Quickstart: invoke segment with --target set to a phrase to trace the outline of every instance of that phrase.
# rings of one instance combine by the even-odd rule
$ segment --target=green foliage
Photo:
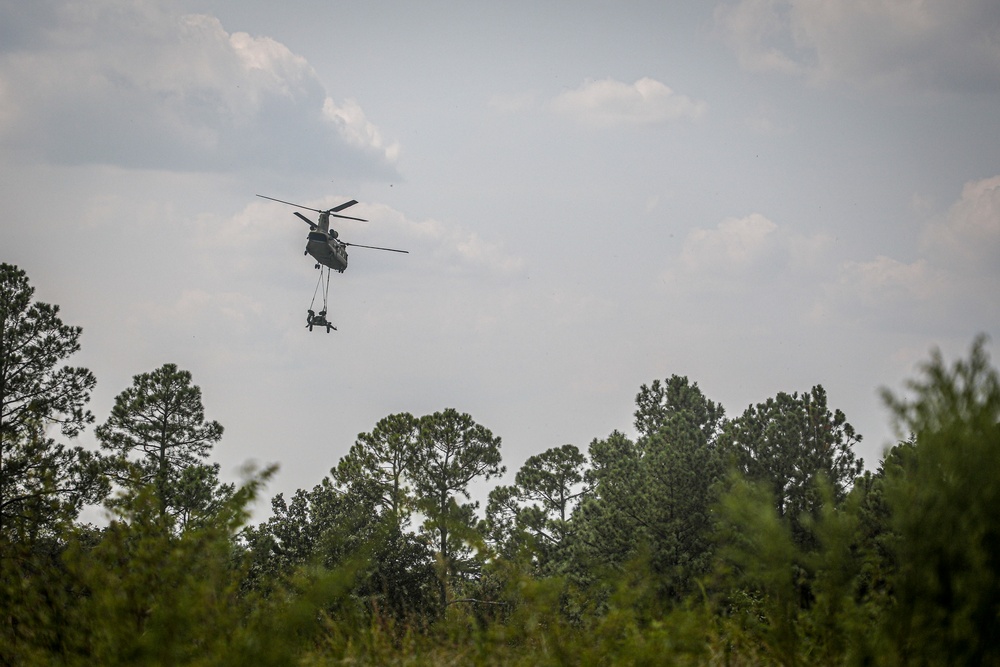
[[[578,515],[574,519],[581,543],[579,553],[588,561],[620,566],[646,549],[657,577],[660,596],[677,601],[693,591],[695,579],[709,570],[712,556],[710,509],[715,498],[715,484],[724,472],[716,440],[724,421],[724,409],[704,396],[697,384],[675,374],[664,382],[654,381],[651,387],[643,386],[636,398],[636,425],[642,435],[636,443],[617,432],[604,441],[594,441],[591,446],[593,496],[582,503]]]
[[[349,452],[330,473],[339,485],[356,497],[371,496],[382,511],[387,512],[397,526],[401,528],[406,525],[414,502],[407,481],[407,471],[411,468],[416,456],[416,442],[419,431],[419,420],[408,413],[398,413],[386,417],[379,421],[371,432],[359,434],[358,439]]]
[[[817,512],[821,498],[821,491],[817,481],[822,478],[832,485],[836,502],[843,500],[863,468],[863,461],[854,457],[853,448],[861,439],[840,410],[832,411],[828,408],[826,391],[818,384],[810,392],[801,395],[781,392],[763,403],[748,407],[742,415],[727,424],[720,438],[720,444],[738,470],[749,479],[765,483],[770,490],[779,516],[789,516],[796,539],[800,541],[811,539],[800,520],[805,514]]]
[[[47,427],[57,424],[65,437],[74,437],[94,418],[85,408],[96,381],[90,370],[58,365],[79,350],[80,327],[65,326],[58,315],[60,307],[32,301],[34,292],[24,271],[3,262],[0,266],[0,537],[18,535],[23,539],[43,533],[51,534],[60,521],[75,518],[84,503],[99,501],[107,492],[108,486],[102,478],[100,457],[79,447],[72,448],[56,443],[45,435]]]
[[[351,574],[345,589],[361,606],[371,610],[378,609],[397,620],[436,613],[436,577],[431,553],[426,543],[411,534],[402,532],[390,515],[379,516],[365,497],[356,498],[338,488],[327,478],[310,491],[298,490],[288,504],[279,493],[272,501],[273,515],[262,525],[245,529],[240,536],[248,551],[249,567],[243,587],[269,595],[296,585],[295,581],[308,571]]]
[[[580,545],[575,557],[578,561],[577,569],[585,576],[598,563],[614,566],[621,566],[634,555],[640,544],[648,543],[649,536],[643,521],[647,506],[642,497],[644,478],[642,466],[642,452],[632,440],[620,432],[615,431],[603,440],[594,439],[589,448],[591,467],[586,476],[593,492],[583,499],[573,520],[579,535]]]
[[[724,540],[722,580],[717,585],[720,609],[730,621],[726,633],[739,642],[742,652],[764,661],[791,664],[997,664],[1000,660],[1000,525],[995,508],[1000,506],[1000,486],[994,473],[1000,465],[1000,386],[996,370],[989,366],[981,338],[974,344],[970,358],[948,369],[937,352],[922,369],[924,377],[907,385],[916,397],[908,400],[883,392],[902,430],[909,430],[912,438],[890,450],[876,473],[863,475],[845,500],[839,487],[820,478],[815,485],[819,500],[796,517],[780,513],[769,481],[734,480],[720,507],[720,537]],[[796,524],[811,537],[808,541],[797,538]]]
[[[714,441],[725,422],[725,411],[721,405],[707,399],[698,387],[697,383],[691,383],[687,377],[674,375],[662,383],[655,379],[650,386],[642,385],[636,397],[635,425],[641,437],[649,437],[661,429],[669,420],[677,415],[685,414],[688,422],[697,425],[702,430],[707,441]]]
[[[646,466],[649,478],[647,493],[649,504],[646,520],[654,537],[653,555],[655,568],[662,578],[662,587],[665,595],[677,599],[692,591],[694,579],[709,571],[712,558],[711,530],[712,526],[711,509],[716,497],[716,483],[722,475],[722,462],[714,443],[706,440],[705,431],[682,414],[671,418],[646,444]]]
[[[447,602],[448,584],[454,584],[477,567],[469,555],[469,543],[479,538],[476,528],[475,510],[479,503],[461,502],[461,498],[469,500],[469,484],[476,479],[488,480],[504,473],[500,451],[501,439],[467,415],[450,408],[421,418],[416,453],[412,463],[411,475],[416,491],[418,508],[426,518],[423,528],[434,540],[442,573],[440,596],[442,606]]]
[[[219,484],[219,466],[206,460],[223,428],[204,419],[200,390],[173,364],[136,377],[97,432],[103,446],[117,455],[113,472],[101,456],[58,444],[46,435],[53,425],[71,438],[93,419],[84,408],[94,381],[86,369],[56,368],[78,345],[79,329],[61,324],[56,307],[32,303],[27,278],[15,266],[0,268],[0,664],[408,665],[753,664],[1000,664],[1000,477],[1000,379],[978,338],[968,359],[947,367],[937,351],[908,386],[909,398],[883,392],[905,441],[890,449],[876,471],[863,474],[851,448],[861,439],[819,385],[805,395],[780,393],[727,422],[724,410],[684,376],[643,385],[636,397],[635,441],[619,431],[591,443],[587,456],[568,444],[528,457],[511,484],[492,489],[484,521],[478,521],[469,485],[501,475],[500,438],[453,408],[421,418],[400,412],[380,420],[315,488],[272,498],[272,515],[258,526],[247,526],[248,509],[273,470],[251,475],[242,487]],[[108,504],[110,524],[104,528],[72,525],[82,505],[105,497],[113,473],[127,492]],[[411,513],[425,522],[416,533],[410,530]]]
[[[214,503],[222,501],[233,492],[231,487],[220,486],[218,479],[218,466],[203,464],[213,445],[222,438],[223,428],[217,421],[205,422],[200,388],[191,383],[191,373],[169,363],[151,372],[134,376],[132,385],[117,396],[109,418],[95,430],[102,447],[116,454],[117,481],[133,492],[150,484],[156,489],[156,496],[163,514],[171,514],[181,522],[212,511]]]
[[[93,415],[84,408],[96,380],[87,369],[67,367],[56,368],[59,363],[79,350],[79,337],[83,329],[63,324],[58,315],[59,307],[40,302],[31,302],[34,290],[29,284],[26,274],[15,266],[4,263],[0,265],[0,443],[16,436],[27,426],[41,421],[58,424],[65,436],[72,437],[93,420]]]
[[[551,448],[542,453],[528,458],[515,477],[515,483],[520,489],[525,500],[536,504],[554,528],[553,532],[562,532],[572,509],[572,503],[586,491],[585,487],[581,487],[586,458],[573,444],[567,444],[560,447]]]
[[[330,577],[315,579],[308,593],[299,596],[264,598],[239,594],[242,566],[233,564],[233,536],[248,517],[247,509],[273,469],[254,476],[202,526],[176,531],[172,516],[161,514],[154,487],[143,488],[118,508],[112,523],[100,532],[82,528],[65,534],[66,543],[42,564],[35,550],[36,566],[21,562],[14,572],[19,575],[18,593],[26,597],[20,606],[12,604],[4,576],[4,640],[0,652],[5,664],[128,665],[192,664],[207,665],[294,665],[320,630],[318,608],[342,594]],[[3,559],[4,575],[10,574],[11,561]]]
[[[61,651],[65,640],[63,630],[75,597],[61,557],[64,546],[54,537],[40,537],[29,541],[3,536],[0,540],[0,636],[0,665],[48,664],[47,656]]]
[[[821,503],[816,515],[804,519],[815,538],[806,545],[796,539],[792,522],[778,514],[768,484],[735,477],[719,504],[720,524],[718,536],[722,543],[718,573],[722,578],[716,585],[719,606],[732,626],[727,631],[747,643],[743,651],[759,652],[760,659],[781,664],[841,664],[846,656],[857,661],[869,656],[874,639],[872,626],[863,622],[866,613],[855,588],[862,564],[854,550],[858,523],[856,502],[842,508],[835,503],[832,485],[821,484]]]
[[[43,436],[40,431],[24,429],[18,439],[8,440],[0,478],[0,534],[9,540],[26,541],[55,538],[65,524],[74,520],[85,504],[98,502],[108,494],[110,485],[105,475],[106,463],[100,455],[80,447],[67,447]]]
[[[892,582],[896,605],[885,617],[895,656],[900,662],[926,664],[1000,664],[1000,513],[1000,399],[1000,376],[989,364],[983,337],[973,344],[969,358],[947,367],[938,351],[922,368],[923,378],[908,383],[913,399],[899,398],[885,390],[884,397],[896,416],[898,426],[914,435],[914,452],[898,465],[887,471],[884,494],[891,511],[896,569]]]
[[[567,444],[528,458],[516,474],[514,486],[500,486],[493,489],[489,495],[486,516],[486,531],[493,544],[507,558],[525,557],[533,559],[540,574],[558,573],[567,564],[572,525],[569,519],[580,497],[589,491],[584,482],[586,458],[575,445]]]

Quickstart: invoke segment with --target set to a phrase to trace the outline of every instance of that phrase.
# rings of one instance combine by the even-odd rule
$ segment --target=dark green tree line
[[[968,358],[948,366],[936,351],[903,396],[883,392],[904,440],[888,451],[875,472],[864,472],[853,450],[861,438],[818,384],[807,393],[780,393],[731,418],[693,382],[677,375],[642,386],[635,399],[634,436],[617,431],[581,450],[570,444],[528,456],[510,483],[493,488],[481,521],[471,487],[503,474],[499,437],[468,415],[450,408],[420,418],[401,412],[377,421],[314,488],[272,498],[269,518],[248,526],[249,506],[273,471],[250,475],[241,487],[221,484],[210,455],[223,427],[208,419],[191,375],[171,364],[134,377],[97,433],[108,457],[55,443],[54,437],[72,438],[94,419],[85,408],[94,382],[89,371],[63,365],[79,348],[80,329],[62,324],[56,307],[38,304],[22,270],[2,264],[0,272],[0,659],[2,664],[603,664],[1000,664],[1000,528],[995,509],[1000,503],[1000,379],[978,338]],[[73,524],[83,504],[104,500],[112,482],[123,492],[109,502],[110,524],[99,528]]]

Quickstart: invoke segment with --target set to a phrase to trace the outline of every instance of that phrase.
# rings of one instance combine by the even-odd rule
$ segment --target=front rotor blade
[[[408,254],[410,251],[389,248],[358,244],[355,244],[347,242],[342,242],[345,246],[359,247],[402,253]]]
[[[313,230],[317,229],[317,225],[310,220],[305,216],[297,211],[293,213],[295,215],[307,223]]]
[[[321,213],[324,211],[308,207],[278,199],[262,195],[257,194],[256,196],[266,199],[289,205],[307,210],[315,211],[316,212]]]

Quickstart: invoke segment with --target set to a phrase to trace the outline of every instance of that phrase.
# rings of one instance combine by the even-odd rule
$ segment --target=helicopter
[[[343,210],[358,203],[355,199],[326,210],[316,209],[258,194],[258,197],[319,213],[319,222],[315,223],[297,211],[293,213],[311,227],[304,254],[312,255],[317,261],[316,268],[324,266],[343,274],[348,264],[347,246],[358,247],[408,254],[408,251],[397,249],[350,243],[339,239],[338,231],[330,227],[330,217],[368,222],[364,219],[338,214]]]
[[[318,222],[314,222],[296,210],[293,214],[310,226],[304,255],[312,255],[316,261],[315,268],[322,270],[307,315],[307,327],[311,332],[315,326],[326,328],[327,333],[337,329],[326,319],[329,285],[329,274],[331,270],[343,273],[348,265],[347,246],[409,254],[406,250],[351,243],[341,240],[337,231],[330,226],[330,217],[368,222],[364,219],[340,214],[339,212],[357,204],[355,199],[326,210],[317,209],[258,194],[258,197],[295,207],[319,213]],[[317,314],[313,309],[319,288],[325,281],[322,310]]]

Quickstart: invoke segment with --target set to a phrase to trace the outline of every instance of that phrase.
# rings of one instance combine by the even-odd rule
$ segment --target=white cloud
[[[1000,275],[1000,175],[990,178],[968,183],[964,187],[960,198],[952,207],[944,220],[928,226],[921,239],[922,247],[927,255],[956,272]]]
[[[337,124],[343,136],[353,145],[363,149],[371,148],[382,152],[389,162],[395,162],[399,155],[400,147],[398,143],[386,145],[378,128],[367,119],[362,109],[355,99],[347,99],[343,105],[339,106],[328,96],[324,102],[323,111],[325,116]]]
[[[57,2],[47,25],[21,26],[32,35],[0,55],[0,144],[32,150],[57,163],[102,163],[133,167],[200,171],[247,167],[300,168],[333,168],[347,162],[353,168],[388,174],[399,147],[385,141],[354,100],[338,106],[329,97],[308,62],[274,39],[227,32],[216,18],[204,15],[181,15],[155,0],[97,0],[87,3]]]
[[[896,303],[926,300],[940,293],[943,287],[941,273],[933,269],[925,259],[919,259],[911,263],[906,263],[886,256],[879,255],[874,260],[860,261],[848,261],[843,264],[839,279],[839,287],[853,295],[855,302],[864,306],[883,307],[892,302]]]
[[[1000,305],[995,296],[1000,290],[1000,176],[966,184],[959,199],[944,218],[929,225],[921,237],[921,256],[909,262],[881,255],[872,260],[843,262],[836,280],[824,286],[824,296],[816,303],[815,314],[827,316],[832,313],[891,326],[915,327],[935,332],[959,322],[993,323],[1000,314]]]
[[[772,286],[782,283],[790,284],[799,278],[821,269],[829,242],[825,235],[802,236],[783,229],[761,214],[756,213],[740,218],[727,218],[712,229],[695,229],[688,233],[678,257],[671,260],[671,267],[661,274],[661,281],[669,290],[701,292],[741,293],[767,285]]]
[[[696,119],[704,114],[707,107],[706,103],[678,94],[662,83],[648,77],[637,80],[633,85],[610,79],[588,80],[577,89],[563,92],[551,101],[551,109],[556,113],[572,117],[585,124],[604,127],[622,125],[653,124],[682,119]]]
[[[732,270],[746,267],[759,258],[764,253],[778,226],[760,214],[753,214],[743,218],[727,218],[714,229],[697,229],[689,233],[685,241],[681,255],[682,266],[691,271],[697,271],[706,268],[717,270],[723,269]]]
[[[993,0],[740,0],[718,6],[714,14],[717,30],[746,69],[801,75],[818,84],[843,81],[858,85],[944,89],[999,90],[1000,86],[1000,5]]]
[[[434,267],[450,272],[467,271],[484,271],[489,274],[502,276],[514,274],[523,268],[523,258],[509,253],[502,244],[486,240],[475,232],[461,225],[433,219],[418,221],[411,220],[401,213],[385,206],[375,206],[370,215],[372,220],[379,220],[378,224],[388,230],[386,239],[397,237],[400,243],[405,243],[404,238],[419,247],[413,254],[423,257],[427,269]]]

